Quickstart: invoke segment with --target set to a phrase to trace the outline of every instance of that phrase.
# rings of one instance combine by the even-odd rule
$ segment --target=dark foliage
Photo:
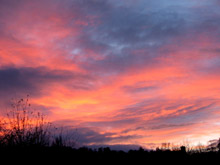
[[[135,150],[130,150],[129,152],[119,151],[113,151],[108,148],[103,148],[98,150],[94,150],[86,148],[72,149],[74,148],[57,146],[45,147],[39,146],[37,147],[12,147],[0,148],[0,156],[1,160],[6,160],[10,163],[16,160],[16,163],[20,162],[24,163],[28,163],[28,160],[31,160],[31,164],[34,160],[35,163],[59,163],[66,164],[64,163],[72,164],[76,164],[77,161],[81,164],[87,163],[102,164],[115,164],[122,163],[138,164],[161,163],[177,164],[190,163],[212,163],[220,161],[220,153],[218,152],[193,153],[189,153],[180,151],[168,151],[170,150],[165,151],[159,150],[155,151]]]
[[[11,105],[11,110],[7,112],[5,116],[0,119],[0,148],[7,148],[43,148],[52,146],[55,147],[61,147],[73,145],[73,141],[71,144],[67,142],[67,139],[63,137],[62,130],[61,128],[60,133],[57,127],[56,129],[50,122],[46,120],[43,114],[35,110],[31,109],[28,96],[24,99],[14,100]]]

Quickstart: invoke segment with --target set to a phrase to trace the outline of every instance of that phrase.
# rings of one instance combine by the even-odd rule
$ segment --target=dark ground
[[[6,148],[0,148],[0,160],[1,160],[10,164],[12,163],[15,164],[52,164],[56,163],[61,164],[128,164],[162,164],[166,163],[171,164],[197,164],[201,163],[212,164],[219,164],[220,160],[220,152],[214,152],[192,153],[188,153],[181,151],[146,151],[142,149],[138,150],[130,150],[129,152],[117,151],[112,151],[108,148],[99,149],[98,151],[86,148],[74,149],[67,147],[8,147]]]

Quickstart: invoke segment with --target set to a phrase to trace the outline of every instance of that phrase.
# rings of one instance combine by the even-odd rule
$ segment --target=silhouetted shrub
[[[21,99],[17,101],[14,101],[11,105],[12,108],[1,121],[0,134],[0,145],[3,146],[49,146],[50,142],[50,131],[51,123],[45,121],[44,117],[40,112],[36,112],[31,109],[30,106],[28,97],[25,99]]]

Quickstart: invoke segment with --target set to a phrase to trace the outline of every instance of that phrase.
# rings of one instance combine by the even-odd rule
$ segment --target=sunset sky
[[[56,124],[65,127],[70,132],[75,131],[79,145],[104,145],[129,144],[150,147],[166,142],[178,144],[186,142],[195,143],[205,143],[209,140],[220,138],[220,4],[220,0],[0,0],[0,101],[2,113],[9,108],[11,98],[25,98],[29,94],[32,108],[43,113]]]

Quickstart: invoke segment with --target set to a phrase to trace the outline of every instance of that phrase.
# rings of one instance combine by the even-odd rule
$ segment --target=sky
[[[54,123],[64,127],[77,136],[77,142],[81,145],[140,145],[146,147],[153,147],[164,142],[169,142],[177,144],[189,143],[205,143],[209,140],[220,138],[220,45],[220,2],[216,0],[80,0],[0,0],[0,98],[1,112],[8,108],[11,98],[24,98],[29,94],[32,108],[43,113]]]

